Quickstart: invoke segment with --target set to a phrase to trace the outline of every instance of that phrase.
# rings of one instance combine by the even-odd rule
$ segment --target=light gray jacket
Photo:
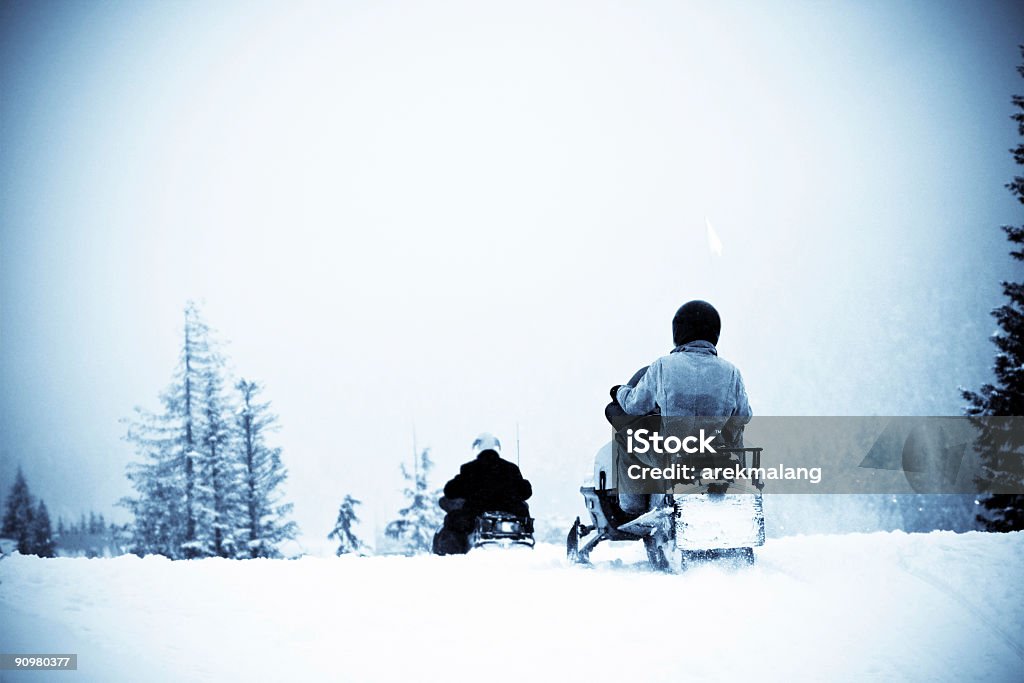
[[[712,429],[723,429],[729,422],[730,432],[748,423],[752,415],[741,374],[737,368],[727,361],[718,357],[716,347],[708,341],[698,340],[676,348],[668,355],[655,360],[635,387],[624,385],[617,390],[616,398],[623,410],[629,415],[647,415],[657,407],[662,416],[675,417],[704,417],[713,419],[699,421]]]

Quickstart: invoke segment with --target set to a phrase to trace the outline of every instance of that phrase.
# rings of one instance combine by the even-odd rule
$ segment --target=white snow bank
[[[640,544],[629,544],[630,561],[609,561],[610,552],[595,553],[596,569],[567,566],[557,546],[540,546],[535,550],[481,552],[464,557],[307,558],[295,561],[169,561],[161,558],[51,559],[14,556],[0,560],[0,652],[78,653],[79,672],[3,674],[2,680],[193,681],[468,681],[893,680],[1020,681],[1024,670],[1023,534],[894,533],[773,539],[759,551],[757,567],[734,570],[709,565],[676,577],[648,572],[634,564]]]

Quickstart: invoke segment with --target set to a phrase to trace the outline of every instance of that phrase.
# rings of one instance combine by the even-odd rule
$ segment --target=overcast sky
[[[263,381],[283,425],[276,438],[291,473],[289,495],[305,534],[324,536],[346,492],[368,501],[364,517],[383,525],[398,507],[399,460],[411,460],[414,427],[418,446],[432,446],[442,485],[483,429],[498,434],[512,458],[518,422],[524,473],[535,482],[537,516],[575,512],[581,476],[608,434],[602,415],[608,389],[671,348],[670,316],[686,300],[705,297],[719,307],[724,321],[720,352],[743,370],[756,415],[958,414],[958,388],[988,380],[999,280],[1015,274],[999,224],[1021,222],[1020,207],[1003,187],[1016,171],[1007,149],[1017,142],[1009,97],[1024,90],[1016,71],[1024,17],[1015,3],[876,3],[465,2],[209,3],[3,3],[0,15],[0,484],[5,495],[18,464],[55,514],[104,511],[130,491],[123,470],[134,457],[120,421],[138,404],[153,409],[178,360],[184,302],[194,297],[224,341],[235,373]],[[723,243],[720,257],[708,247],[706,217]]]

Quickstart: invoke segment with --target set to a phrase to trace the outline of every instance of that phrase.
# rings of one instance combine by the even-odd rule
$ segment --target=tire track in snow
[[[909,565],[905,556],[901,552],[898,556],[898,563],[905,573],[938,590],[958,604],[985,626],[988,630],[1014,652],[1018,659],[1024,662],[1024,644],[1018,643],[1010,633],[1000,626],[998,622],[967,598],[958,590],[950,584],[922,570],[914,568]]]

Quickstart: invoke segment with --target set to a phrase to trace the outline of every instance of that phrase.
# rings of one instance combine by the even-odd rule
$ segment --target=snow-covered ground
[[[0,652],[78,653],[78,672],[2,672],[1,680],[66,681],[468,681],[895,680],[1024,681],[1024,534],[938,533],[914,535],[893,533],[774,538],[760,551],[756,568],[701,567],[676,577],[642,570],[635,547],[608,548],[591,569],[565,565],[562,548],[542,545],[533,551],[491,551],[463,557],[306,558],[293,561],[169,561],[160,558],[50,559],[15,556],[0,560]]]

